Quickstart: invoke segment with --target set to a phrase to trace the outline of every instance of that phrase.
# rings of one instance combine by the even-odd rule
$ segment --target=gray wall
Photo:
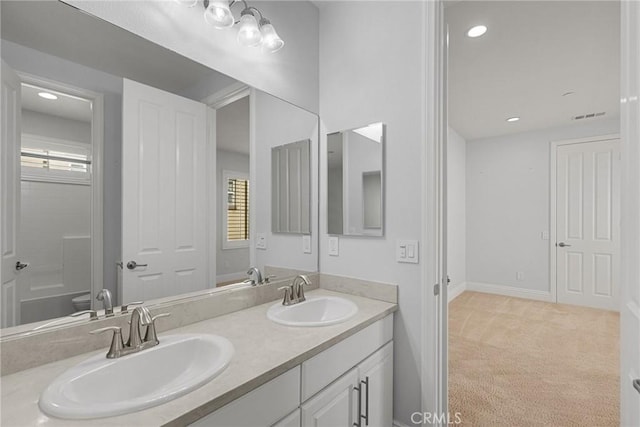
[[[60,117],[29,110],[23,108],[21,117],[22,133],[41,135],[63,140],[67,140],[87,143],[91,144],[91,123]]]
[[[411,413],[421,410],[421,366],[422,300],[421,265],[396,263],[395,248],[397,239],[420,239],[422,228],[421,206],[423,194],[421,154],[425,119],[423,95],[426,89],[420,84],[426,77],[424,29],[425,3],[416,1],[369,1],[365,2],[336,1],[323,3],[320,14],[320,116],[322,121],[321,166],[321,229],[320,263],[321,272],[399,284],[399,307],[394,326],[394,419],[411,426]],[[386,122],[386,213],[385,234],[383,238],[340,237],[338,257],[328,255],[326,186],[327,182],[326,133],[363,126],[375,122]],[[426,259],[422,253],[421,263]]]
[[[447,147],[447,272],[451,280],[450,286],[454,286],[466,282],[466,164],[466,141],[453,129],[449,127]]]
[[[466,161],[467,275],[468,281],[539,291],[549,291],[549,241],[541,239],[541,232],[549,231],[550,142],[560,140],[619,133],[619,120],[613,119],[588,122],[571,126],[485,139],[468,141]],[[524,272],[524,280],[516,281],[516,271]]]
[[[119,261],[121,248],[121,163],[122,149],[121,145],[122,83],[121,78],[9,42],[2,39],[2,57],[13,69],[77,87],[104,94],[104,134],[103,203],[104,215],[103,220],[104,264],[103,287],[110,289],[115,297],[117,290],[117,275],[115,263]]]

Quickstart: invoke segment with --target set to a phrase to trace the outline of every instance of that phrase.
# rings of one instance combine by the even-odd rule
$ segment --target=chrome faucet
[[[109,317],[113,316],[113,310],[112,297],[111,292],[107,289],[101,289],[95,298],[99,301],[102,301],[104,306],[106,316]]]
[[[158,318],[169,316],[171,313],[163,313],[152,317],[147,308],[143,306],[139,306],[134,309],[131,314],[129,338],[125,345],[122,335],[121,327],[113,326],[98,329],[90,332],[92,334],[96,334],[108,331],[113,331],[113,335],[110,347],[106,357],[110,359],[118,358],[123,356],[141,351],[159,344],[156,332],[155,322]],[[143,340],[140,328],[142,325],[147,327]]]
[[[246,274],[249,275],[251,285],[254,286],[258,285],[263,283],[263,280],[262,275],[260,271],[257,267],[250,267],[247,272]],[[251,279],[251,278],[252,273],[255,277],[255,279]]]

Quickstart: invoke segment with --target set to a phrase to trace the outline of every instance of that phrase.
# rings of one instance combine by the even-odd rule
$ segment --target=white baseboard
[[[216,283],[222,283],[231,281],[236,280],[243,280],[247,278],[247,274],[243,272],[235,272],[237,273],[233,273],[218,275],[216,277]]]
[[[465,282],[460,282],[456,284],[449,286],[447,290],[448,297],[448,301],[449,303],[461,294],[467,289],[467,283]]]
[[[551,293],[547,291],[532,290],[528,289],[517,288],[509,286],[476,282],[466,282],[466,290],[513,297],[549,302],[554,302]]]

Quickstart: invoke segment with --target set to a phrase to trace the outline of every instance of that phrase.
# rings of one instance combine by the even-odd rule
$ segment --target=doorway
[[[92,308],[94,289],[102,288],[102,191],[101,187],[102,131],[102,99],[101,95],[34,76],[14,72],[3,62],[3,84],[14,81],[13,101],[6,114],[15,114],[14,138],[3,138],[3,155],[13,152],[7,159],[13,165],[3,183],[4,201],[12,210],[12,215],[3,215],[3,229],[15,238],[12,263],[3,262],[2,327],[9,327],[61,317]],[[4,277],[13,277],[13,286],[9,286]]]
[[[613,2],[458,2],[444,9],[449,31],[447,174],[447,272],[451,278],[448,330],[450,412],[461,412],[462,424],[531,423],[554,424],[618,424],[619,351],[618,347],[619,237],[619,145],[610,135],[620,132],[619,57],[610,53],[620,51],[620,4]],[[584,410],[574,404],[579,400],[590,402]],[[579,342],[600,343],[580,347]],[[567,359],[578,363],[564,365]],[[578,400],[576,390],[584,391]]]

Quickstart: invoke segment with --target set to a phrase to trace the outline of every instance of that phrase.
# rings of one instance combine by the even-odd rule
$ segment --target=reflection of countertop
[[[174,421],[176,425],[188,424],[254,389],[396,310],[396,304],[319,289],[308,293],[308,295],[339,295],[354,302],[359,308],[357,315],[343,323],[331,326],[311,328],[288,327],[276,324],[267,319],[266,311],[274,302],[268,303],[165,332],[159,336],[177,333],[209,333],[223,336],[230,340],[235,348],[235,354],[229,366],[224,372],[207,384],[182,397],[153,408],[116,417],[87,420],[63,420],[48,417],[39,410],[37,403],[41,392],[55,378],[66,370],[94,354],[105,353],[106,349],[77,356],[2,377],[2,392],[0,425],[5,426],[71,426],[75,425],[116,426],[157,426]]]

